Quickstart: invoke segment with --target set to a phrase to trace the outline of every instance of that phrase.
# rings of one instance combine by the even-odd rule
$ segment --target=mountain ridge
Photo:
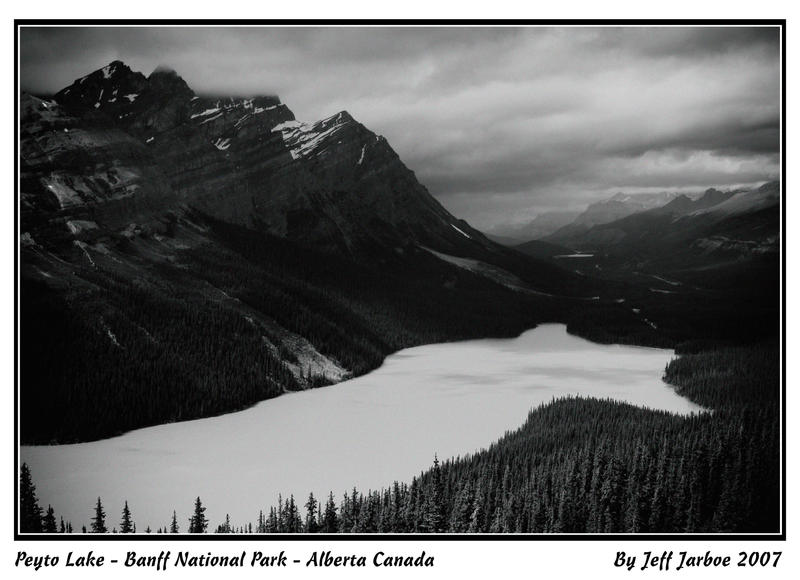
[[[288,391],[324,385],[364,373],[380,365],[386,355],[407,346],[458,339],[515,335],[541,321],[566,318],[568,310],[584,306],[578,297],[597,295],[592,281],[498,245],[442,207],[416,179],[387,142],[343,111],[313,123],[301,123],[278,97],[233,98],[196,96],[175,72],[160,71],[145,77],[116,62],[77,80],[51,100],[21,96],[21,181],[20,185],[22,313],[21,440],[40,443],[90,440],[133,428],[235,410]]]

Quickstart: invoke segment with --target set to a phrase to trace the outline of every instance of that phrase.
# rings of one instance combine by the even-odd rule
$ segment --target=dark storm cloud
[[[116,58],[147,74],[162,62],[177,70],[199,94],[279,94],[301,120],[315,120],[345,109],[373,131],[384,135],[425,185],[456,214],[486,229],[549,209],[580,206],[620,190],[721,187],[767,180],[778,176],[779,108],[779,49],[777,28],[637,28],[633,27],[503,28],[163,28],[26,28],[21,31],[21,86],[40,92],[53,92]]]

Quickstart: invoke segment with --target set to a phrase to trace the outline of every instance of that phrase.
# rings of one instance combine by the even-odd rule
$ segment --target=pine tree
[[[131,518],[131,513],[126,500],[124,506],[122,513],[122,520],[120,526],[120,533],[133,533],[133,526]]]
[[[174,509],[172,520],[169,528],[169,532],[172,534],[176,534],[179,532],[179,528],[178,524],[175,510]]]
[[[24,533],[30,532],[34,533],[42,531],[42,513],[35,492],[35,487],[32,481],[30,471],[26,463],[23,463],[21,467],[20,480],[20,531]]]
[[[449,530],[453,532],[465,532],[468,530],[472,503],[473,500],[472,495],[471,485],[468,480],[463,488],[456,493],[453,504],[449,526]]]
[[[350,496],[345,490],[339,511],[339,531],[345,533],[352,531],[353,522],[351,518],[352,509]]]
[[[98,497],[95,509],[95,515],[92,519],[91,528],[92,533],[107,533],[107,528],[105,524],[105,513],[103,509],[100,497]]]
[[[315,533],[320,529],[317,520],[317,513],[318,503],[314,497],[313,493],[310,493],[307,501],[305,505],[306,509],[306,516],[304,530],[308,533]]]
[[[478,482],[473,501],[472,511],[467,532],[474,533],[482,532],[483,528],[485,515],[484,500],[482,485],[482,479],[478,481]]]
[[[438,458],[435,456],[434,463],[431,473],[432,480],[430,484],[430,488],[424,499],[422,522],[422,527],[423,531],[431,533],[436,533],[444,531],[445,527],[445,511],[441,470]]]
[[[302,531],[302,523],[296,503],[292,494],[286,504],[286,524],[287,528],[286,531],[290,533],[297,533]]]
[[[328,533],[334,533],[338,531],[338,525],[339,525],[336,506],[333,493],[329,491],[329,497],[326,503],[325,509],[322,521],[322,531]]]
[[[53,508],[49,504],[47,511],[43,521],[43,531],[46,533],[57,533],[57,526]]]
[[[190,521],[189,533],[194,533],[196,534],[205,533],[208,525],[208,522],[205,516],[205,507],[203,507],[199,495],[195,502],[195,506],[193,515]]]

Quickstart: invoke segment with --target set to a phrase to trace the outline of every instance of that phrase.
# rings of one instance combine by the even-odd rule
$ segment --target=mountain
[[[357,254],[375,244],[390,246],[409,240],[455,249],[472,239],[480,245],[484,236],[452,216],[429,194],[381,136],[373,134],[344,110],[316,123],[298,123],[291,111],[274,96],[247,98],[198,97],[174,71],[159,68],[146,78],[117,61],[76,81],[55,95],[55,101],[68,110],[82,109],[96,115],[99,124],[101,116],[118,131],[137,140],[148,151],[136,154],[156,159],[170,186],[170,203],[180,202],[225,220],[323,248],[339,248]],[[134,196],[148,198],[157,185],[147,180],[138,181],[143,191]]]
[[[560,228],[570,223],[578,217],[581,212],[577,211],[553,211],[540,213],[531,221],[527,223],[501,229],[493,232],[508,240],[507,245],[514,241],[518,244],[530,240],[542,238],[554,232]]]
[[[719,217],[750,213],[777,206],[780,200],[780,187],[777,181],[766,183],[754,190],[740,190],[732,192],[715,204],[709,204],[705,207],[698,209]]]
[[[651,254],[664,260],[669,254],[664,247],[689,243],[701,247],[708,236],[734,234],[730,230],[736,222],[736,234],[745,236],[749,241],[760,241],[776,250],[778,219],[763,221],[762,212],[775,213],[779,205],[778,182],[769,182],[756,189],[722,192],[711,188],[695,201],[683,195],[660,207],[636,213],[608,223],[595,225],[582,234],[572,236],[569,240],[570,246],[583,251],[603,252],[615,254],[646,255]],[[751,222],[749,227],[742,228],[742,220]]]
[[[678,196],[662,206],[638,212],[608,223],[595,225],[581,232],[572,229],[561,246],[550,238],[516,246],[517,250],[588,277],[597,277],[625,285],[617,301],[667,335],[697,338],[712,335],[726,340],[745,341],[774,334],[778,322],[780,271],[780,185],[770,181],[757,188],[730,191],[708,190],[698,197]],[[570,330],[596,340],[605,340],[607,330],[616,328],[619,313],[586,314],[587,325],[575,320],[570,326]]]
[[[680,195],[674,192],[660,192],[656,193],[624,194],[619,193],[608,199],[597,202],[591,204],[571,222],[542,237],[547,241],[562,244],[569,245],[571,239],[584,233],[594,226],[611,222],[635,213],[663,206]]]
[[[376,369],[388,354],[409,346],[471,338],[513,336],[541,322],[566,322],[570,332],[601,341],[671,347],[689,338],[737,336],[770,325],[771,306],[744,310],[736,298],[688,291],[680,296],[653,294],[648,283],[630,274],[628,250],[619,251],[617,277],[611,263],[579,265],[559,248],[539,243],[525,253],[496,243],[440,206],[384,139],[343,111],[316,122],[302,123],[277,96],[197,95],[176,72],[161,66],[147,77],[116,60],[45,99],[26,94],[20,96],[20,431],[22,443],[84,442],[144,426],[229,412],[286,392],[331,384]],[[693,229],[687,239],[693,252],[721,257],[755,242],[745,236],[754,213],[762,212],[765,233],[771,231],[773,193],[769,189],[748,195],[741,191],[714,205],[681,206],[680,219],[719,225],[719,229]],[[750,287],[748,270],[712,271],[733,288]],[[676,246],[651,244],[654,250],[671,252]],[[667,227],[674,215],[654,216]],[[687,229],[677,220],[676,235]]]
[[[476,337],[513,335],[542,321],[567,320],[573,311],[584,311],[608,285],[498,245],[442,207],[408,169],[387,142],[343,111],[315,123],[301,123],[277,96],[198,96],[176,72],[161,66],[147,77],[117,60],[65,87],[50,100],[23,93],[20,100],[21,439],[25,444],[90,440],[138,427],[231,411],[288,391],[330,384],[378,367],[386,355],[411,345]],[[634,321],[636,335],[655,336],[648,327]]]
[[[581,234],[570,235],[567,242],[572,249],[594,255],[594,263],[608,275],[618,278],[640,273],[677,280],[667,286],[655,283],[660,289],[673,292],[678,284],[695,284],[707,288],[727,289],[743,292],[742,284],[750,288],[768,290],[777,287],[777,263],[779,247],[779,183],[770,181],[757,188],[722,192],[711,188],[696,200],[680,195],[664,206],[636,213],[615,221],[593,226]]]

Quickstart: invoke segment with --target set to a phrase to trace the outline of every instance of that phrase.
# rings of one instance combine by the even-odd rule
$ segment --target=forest
[[[540,322],[563,318],[565,308],[549,299],[527,297],[441,261],[418,247],[380,267],[307,248],[276,237],[201,217],[214,242],[178,252],[179,264],[165,262],[138,268],[134,277],[113,262],[107,267],[76,269],[82,287],[71,292],[55,290],[42,281],[23,277],[21,288],[21,444],[49,444],[96,440],[140,427],[236,411],[284,392],[305,388],[285,365],[295,359],[281,328],[305,338],[315,349],[357,376],[377,368],[388,354],[409,346],[469,338],[516,335]],[[129,245],[131,264],[139,260],[139,248]],[[325,377],[310,377],[310,386],[326,384]]]
[[[781,499],[779,347],[770,341],[743,346],[723,346],[697,342],[678,348],[683,354],[669,363],[663,377],[682,395],[706,408],[707,412],[683,417],[611,401],[583,398],[559,399],[531,411],[525,424],[482,451],[460,459],[434,460],[432,467],[409,482],[395,482],[380,491],[351,489],[338,497],[331,491],[326,498],[276,498],[248,522],[232,523],[229,518],[214,525],[207,521],[201,498],[195,498],[192,519],[183,523],[166,513],[163,525],[148,524],[145,533],[392,533],[740,533],[779,532]],[[72,522],[57,522],[53,506],[39,506],[32,474],[24,464],[20,476],[20,528],[22,532],[75,532]],[[82,523],[80,532],[95,533],[137,531],[127,503],[121,509],[119,524],[110,524],[99,497],[89,527]]]

